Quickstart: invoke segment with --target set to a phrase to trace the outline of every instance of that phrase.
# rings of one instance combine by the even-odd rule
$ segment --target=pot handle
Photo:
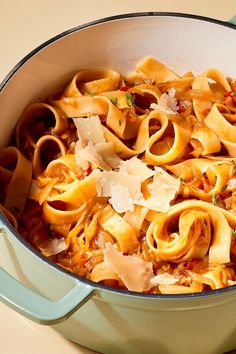
[[[57,301],[51,301],[28,288],[13,277],[1,267],[0,269],[0,300],[10,307],[32,320],[39,323],[52,325],[66,319],[70,316],[93,296],[94,290],[90,285],[82,284],[77,281],[74,288],[67,293],[64,297]]]
[[[236,25],[236,15],[231,18],[230,19],[228,22],[233,24]]]

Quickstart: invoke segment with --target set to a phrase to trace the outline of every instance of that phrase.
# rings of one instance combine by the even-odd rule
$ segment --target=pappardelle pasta
[[[45,256],[62,267],[80,276],[110,287],[155,294],[173,294],[201,292],[236,285],[236,80],[227,78],[217,69],[209,69],[199,75],[188,72],[180,76],[165,65],[152,57],[147,57],[138,63],[134,72],[125,77],[111,69],[80,70],[61,92],[53,94],[42,102],[31,104],[21,114],[15,129],[15,144],[0,150],[0,209],[20,234],[24,238]]]

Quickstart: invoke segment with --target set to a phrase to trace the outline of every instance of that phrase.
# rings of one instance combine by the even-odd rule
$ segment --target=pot
[[[112,289],[89,281],[67,272],[39,254],[27,242],[22,239],[4,217],[0,214],[0,257],[1,261],[0,276],[0,291],[2,301],[24,315],[37,322],[50,325],[64,336],[75,342],[102,353],[121,353],[138,354],[143,353],[180,354],[213,354],[222,353],[236,348],[236,288],[233,286],[205,293],[173,295],[148,295]],[[79,68],[110,67],[124,74],[134,68],[136,62],[147,55],[152,55],[181,74],[189,70],[199,73],[210,67],[216,67],[228,76],[236,74],[236,25],[232,24],[192,15],[167,13],[139,13],[113,17],[93,22],[67,31],[53,38],[33,51],[17,64],[0,86],[1,127],[0,132],[0,146],[6,145],[17,120],[25,106],[48,95],[64,85]]]

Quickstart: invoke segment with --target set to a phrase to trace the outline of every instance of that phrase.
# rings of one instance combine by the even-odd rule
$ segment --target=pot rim
[[[48,265],[55,268],[66,275],[97,290],[109,292],[125,296],[126,295],[140,298],[165,300],[166,299],[170,300],[187,299],[193,298],[193,299],[209,297],[210,296],[223,295],[223,294],[236,291],[236,285],[229,286],[225,288],[222,288],[205,292],[186,294],[149,294],[136,292],[127,290],[123,290],[110,287],[91,281],[67,270],[61,267],[43,255],[24,239],[20,235],[13,227],[3,214],[0,211],[0,223],[6,226],[6,229],[10,230],[19,243],[26,247],[32,254]],[[191,14],[175,12],[135,12],[111,16],[91,21],[81,25],[71,28],[60,33],[39,45],[31,51],[17,63],[1,82],[0,85],[0,95],[8,82],[23,65],[36,54],[53,43],[71,34],[90,27],[112,21],[132,18],[147,17],[168,17],[187,18],[216,24],[236,30],[236,25],[231,23],[209,17]]]

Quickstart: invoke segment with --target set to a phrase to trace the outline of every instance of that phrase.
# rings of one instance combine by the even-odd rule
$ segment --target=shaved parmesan
[[[132,211],[134,210],[134,206],[133,201],[129,192],[129,189],[125,187],[118,185],[113,185],[115,186],[111,186],[111,197],[109,200],[109,202],[112,206],[114,210],[118,213],[123,213],[127,211],[128,210]]]
[[[227,184],[227,188],[231,189],[232,187],[234,189],[236,186],[236,178],[231,178],[228,182]]]
[[[102,125],[98,116],[91,116],[87,118],[73,118],[74,123],[77,129],[78,139],[79,137],[79,143],[81,148],[87,146],[88,142],[92,142],[94,144],[105,143],[105,140],[103,132]]]
[[[96,175],[96,185],[98,196],[107,197],[111,197],[111,190],[113,186],[120,186],[128,189],[130,195],[133,200],[142,198],[141,187],[141,178],[137,176],[132,176],[122,172],[116,171],[105,171],[101,172],[97,172]]]
[[[41,243],[39,247],[40,250],[43,255],[47,257],[55,255],[67,249],[67,246],[64,238],[59,239],[57,238],[51,238],[53,239],[49,239],[46,241]]]
[[[174,91],[171,89],[170,89],[168,94],[165,93],[161,95],[159,99],[157,105],[156,103],[152,103],[150,106],[151,109],[154,109],[162,112],[168,114],[177,114],[178,107],[177,102],[177,101],[174,97]]]
[[[173,87],[168,90],[168,95],[173,98],[174,97],[176,93],[176,89]]]
[[[175,198],[175,196],[179,189],[180,185],[180,180],[173,177],[166,172],[160,167],[155,167],[156,173],[153,179],[153,182],[148,185],[148,188],[150,192],[150,197],[146,199],[143,198],[135,201],[136,204],[141,205],[155,211],[164,212],[168,211],[170,206],[170,202]]]
[[[95,167],[104,170],[108,171],[119,166],[120,161],[119,157],[115,154],[114,150],[114,146],[112,142],[106,143],[102,143],[94,145],[90,141],[85,148],[81,148],[78,140],[75,149],[75,154],[76,164],[82,167],[85,171],[88,167],[88,163],[91,163]]]
[[[150,281],[153,277],[152,263],[144,261],[139,257],[135,255],[129,256],[124,255],[116,249],[111,243],[107,243],[104,252],[104,261],[106,266],[118,275],[125,285],[129,291],[134,291],[141,292],[150,290],[152,287]]]
[[[176,283],[180,280],[179,279],[168,273],[161,273],[163,274],[159,274],[152,278],[150,281],[153,286],[160,285],[171,285]]]
[[[137,156],[135,156],[125,161],[121,160],[120,165],[120,171],[128,173],[130,175],[134,176],[138,176],[142,179],[140,180],[143,181],[151,177],[155,174],[155,171],[147,167],[146,164],[139,159],[138,160]]]
[[[104,162],[108,165],[113,169],[116,169],[120,165],[121,159],[117,156],[115,152],[114,143],[112,142],[108,142],[104,143],[98,144],[95,146],[97,152]]]
[[[104,170],[108,171],[119,166],[120,162],[120,158],[115,154],[114,143],[112,142],[106,142],[104,137],[102,125],[98,116],[91,116],[87,118],[75,118],[73,119],[76,126],[79,139],[76,144],[75,149],[75,157],[77,166],[83,167],[82,169],[86,170],[90,163],[94,166]]]
[[[140,230],[144,221],[145,218],[149,210],[139,205],[135,205],[135,207],[133,211],[128,210],[123,217],[125,221],[127,221],[130,225],[134,227],[138,230]]]

